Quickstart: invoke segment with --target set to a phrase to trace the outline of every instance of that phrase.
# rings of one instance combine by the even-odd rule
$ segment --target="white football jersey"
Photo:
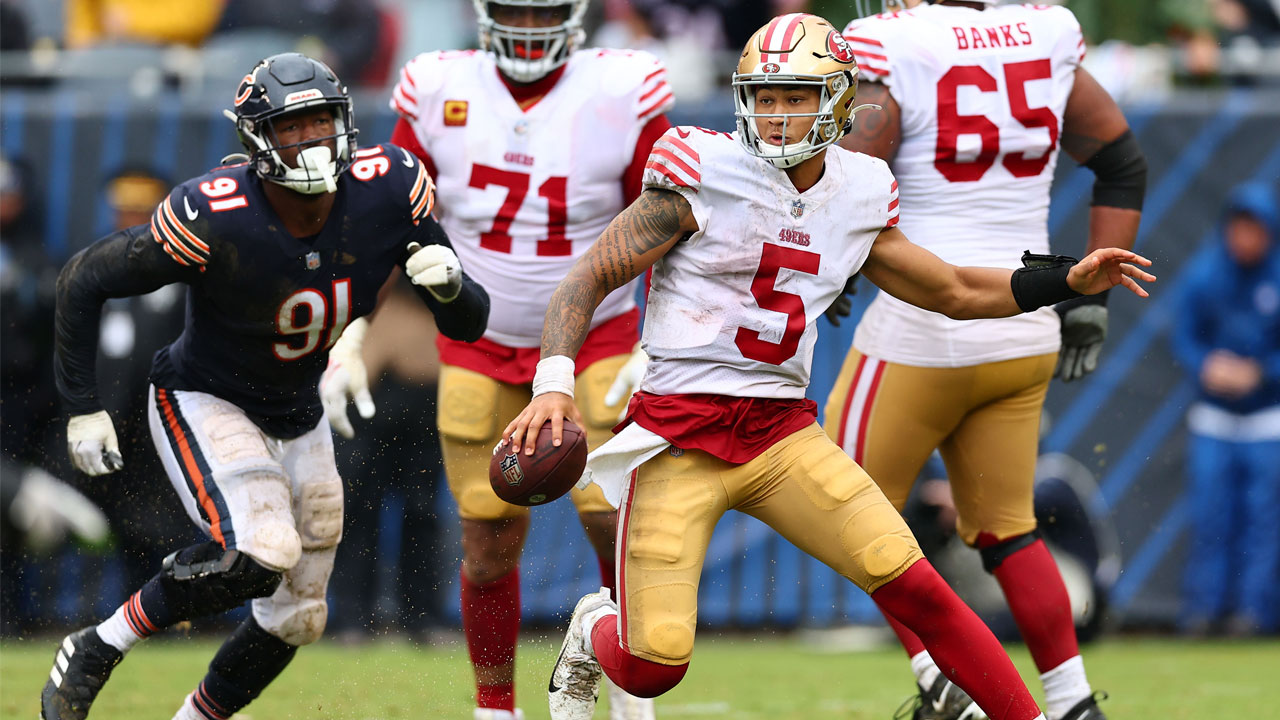
[[[669,130],[653,147],[644,177],[644,186],[677,191],[688,200],[700,231],[678,243],[654,265],[642,341],[650,360],[640,389],[659,395],[704,393],[740,397],[796,399],[805,395],[817,333],[815,323],[864,262],[878,233],[897,223],[897,185],[886,162],[834,147],[826,153],[826,172],[815,186],[800,194],[782,170],[745,152],[734,135],[680,126]]]
[[[900,185],[903,214],[900,227],[910,240],[955,265],[1017,268],[1023,251],[1048,253],[1047,216],[1063,115],[1086,46],[1073,13],[1062,7],[1011,5],[979,10],[958,6],[922,5],[913,9],[854,21],[843,31],[859,63],[861,80],[883,82],[901,109],[902,142],[892,166]],[[856,330],[854,344],[860,352],[883,360],[916,366],[959,367],[1058,351],[1060,322],[1051,307],[1007,319],[956,321],[879,293]]]
[[[644,52],[586,49],[572,54],[561,77],[540,101],[523,111],[501,80],[491,54],[475,51],[430,52],[418,56],[404,66],[390,105],[411,123],[417,140],[434,161],[438,217],[467,273],[486,289],[492,302],[485,338],[508,347],[538,347],[549,297],[577,258],[585,252],[624,206],[622,179],[635,154],[637,141],[646,122],[671,108],[673,99],[662,64]],[[595,326],[634,309],[634,284],[618,289],[605,300],[594,319]]]

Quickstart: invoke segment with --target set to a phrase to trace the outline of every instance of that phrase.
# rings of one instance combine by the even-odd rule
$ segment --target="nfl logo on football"
[[[509,485],[515,486],[520,484],[524,480],[524,475],[518,461],[518,456],[515,454],[507,454],[501,462],[501,468],[503,476]]]

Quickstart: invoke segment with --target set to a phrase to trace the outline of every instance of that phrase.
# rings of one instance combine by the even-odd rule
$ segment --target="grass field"
[[[737,636],[700,638],[694,661],[682,685],[659,700],[659,718],[888,719],[911,688],[904,656],[894,648],[836,654],[787,636],[769,636],[758,639]],[[377,720],[435,718],[470,719],[472,688],[465,652],[458,644],[426,648],[391,641],[351,647],[325,642],[304,649],[284,674],[236,720]],[[1086,656],[1093,685],[1113,695],[1103,706],[1111,720],[1224,720],[1279,717],[1280,691],[1274,683],[1280,666],[1280,642],[1219,643],[1119,638],[1086,649]],[[201,676],[216,647],[215,640],[155,640],[138,648],[117,670],[93,709],[92,720],[167,720]],[[0,720],[37,718],[39,691],[47,676],[56,640],[0,643]],[[544,689],[560,638],[548,636],[525,640],[519,654],[518,699],[529,720],[547,717]],[[1039,698],[1040,687],[1025,649],[1014,646],[1010,653]],[[597,717],[605,717],[603,698]]]

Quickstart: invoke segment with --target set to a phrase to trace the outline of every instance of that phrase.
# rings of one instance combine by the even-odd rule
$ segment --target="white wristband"
[[[575,362],[572,358],[562,355],[556,355],[539,360],[536,368],[535,375],[532,385],[532,396],[536,397],[549,392],[557,392],[565,394],[572,398],[574,394],[575,376]]]

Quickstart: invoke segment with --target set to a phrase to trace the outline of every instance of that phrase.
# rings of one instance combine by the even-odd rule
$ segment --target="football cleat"
[[[905,702],[894,715],[894,720],[963,720],[987,720],[987,716],[967,694],[943,675],[939,674],[928,689],[918,685],[919,694]]]
[[[608,691],[610,720],[655,720],[654,700],[650,698],[640,698],[629,694],[605,676],[604,681]]]
[[[616,612],[616,606],[610,598],[608,589],[602,588],[599,592],[587,594],[580,599],[575,608],[548,686],[548,702],[552,720],[588,720],[592,718],[597,701],[602,670],[598,662],[588,649],[586,643],[587,621],[592,623],[600,617],[610,612]]]
[[[1097,703],[1099,699],[1105,699],[1109,696],[1104,692],[1096,692],[1080,701],[1071,708],[1060,720],[1106,720],[1106,716],[1100,709]]]
[[[518,708],[512,711],[492,708],[475,708],[473,715],[473,720],[524,720],[524,713]]]
[[[55,655],[55,661],[41,696],[41,720],[84,720],[93,702],[115,667],[123,659],[123,653],[102,640],[94,625],[69,635],[63,639]]]

